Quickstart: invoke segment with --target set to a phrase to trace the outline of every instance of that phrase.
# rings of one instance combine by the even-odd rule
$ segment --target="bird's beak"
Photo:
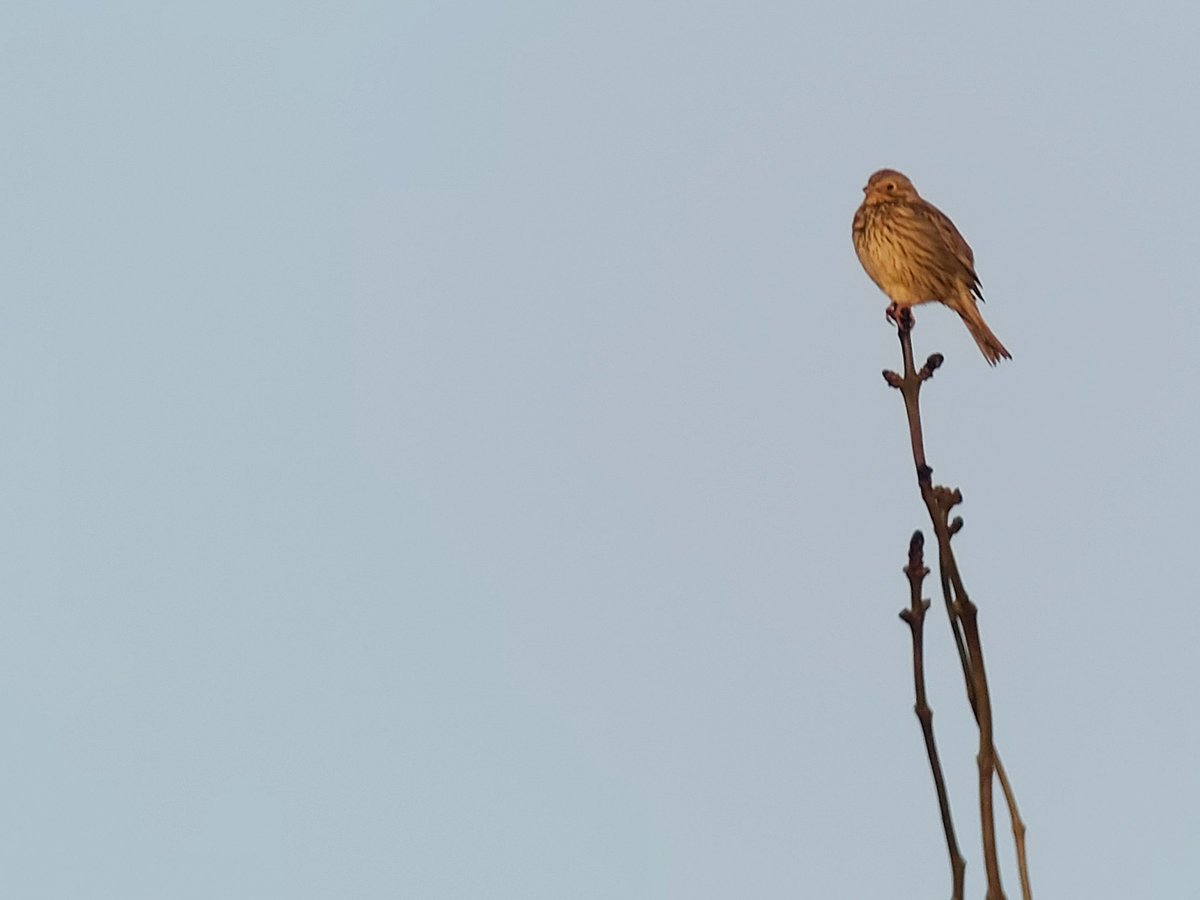
[[[868,190],[868,186],[864,186],[862,189],[863,193],[866,194]]]

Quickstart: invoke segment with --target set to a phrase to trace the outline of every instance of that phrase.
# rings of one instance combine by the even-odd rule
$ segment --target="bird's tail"
[[[955,309],[960,315],[983,354],[989,365],[995,366],[1001,359],[1011,359],[1011,355],[985,322],[973,299],[957,304]]]

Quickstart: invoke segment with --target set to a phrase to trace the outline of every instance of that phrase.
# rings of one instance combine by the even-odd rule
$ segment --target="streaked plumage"
[[[866,272],[897,308],[933,301],[944,303],[961,316],[990,365],[994,365],[1002,358],[1010,359],[1011,355],[986,324],[976,304],[983,299],[980,282],[974,268],[973,252],[949,218],[919,195],[909,179],[898,171],[883,169],[873,174],[864,188],[865,197],[853,220],[853,240],[856,252]]]

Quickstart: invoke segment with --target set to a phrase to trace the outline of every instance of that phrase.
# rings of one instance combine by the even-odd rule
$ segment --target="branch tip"
[[[911,538],[908,553],[908,561],[903,571],[908,578],[913,589],[913,603],[917,602],[921,584],[931,570],[924,564],[923,556],[924,544],[924,534],[919,530],[915,530]]]
[[[944,362],[944,356],[939,353],[934,353],[928,357],[926,362],[918,374],[921,381],[929,380],[934,373]]]
[[[945,519],[949,520],[949,513],[952,508],[962,502],[963,498],[961,491],[958,489],[952,489],[943,485],[933,486],[932,493],[933,499],[937,505]]]

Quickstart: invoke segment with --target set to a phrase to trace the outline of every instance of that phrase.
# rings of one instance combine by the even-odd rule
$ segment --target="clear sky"
[[[677,900],[949,896],[948,868],[912,699],[902,562],[911,529],[927,525],[912,473],[900,400],[878,373],[899,363],[885,300],[857,265],[849,222],[871,170],[898,167],[955,220],[975,250],[989,322],[1015,359],[991,371],[949,310],[920,310],[916,348],[948,358],[925,394],[928,450],[937,478],[965,491],[959,561],[980,608],[1000,745],[1024,806],[1035,892],[1040,898],[1190,897],[1200,836],[1200,598],[1197,545],[1200,337],[1196,276],[1200,191],[1195,4],[551,2],[502,3],[10,3],[0,18],[0,703],[0,895],[16,898]],[[929,622],[931,690],[973,896],[983,895],[974,793],[974,735],[940,605]]]

